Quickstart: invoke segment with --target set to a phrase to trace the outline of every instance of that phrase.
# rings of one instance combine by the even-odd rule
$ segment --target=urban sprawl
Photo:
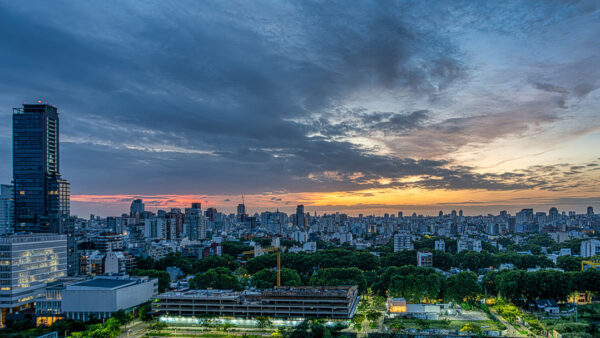
[[[236,213],[226,213],[198,202],[168,210],[147,211],[143,199],[132,199],[129,211],[121,215],[78,217],[70,214],[70,184],[59,171],[59,121],[57,107],[39,102],[13,109],[13,179],[0,187],[0,335],[10,337],[64,336],[75,337],[228,336],[338,337],[419,335],[446,336],[553,336],[599,336],[600,312],[599,298],[600,217],[590,205],[584,214],[550,208],[547,212],[525,208],[513,215],[504,210],[495,215],[465,215],[462,210],[440,211],[436,217],[398,212],[377,216],[310,212],[310,206],[297,205],[295,213],[249,210],[241,198]]]

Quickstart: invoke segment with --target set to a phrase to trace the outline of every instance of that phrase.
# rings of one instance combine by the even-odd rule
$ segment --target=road
[[[121,338],[138,338],[143,337],[146,332],[149,325],[149,323],[146,323],[139,320],[134,320],[134,321],[122,327],[121,328],[123,333],[118,337]]]
[[[505,334],[503,335],[510,337],[527,337],[527,335],[524,335],[520,333],[517,329],[500,315],[492,308],[490,310],[496,317],[501,323],[505,325],[507,329]]]

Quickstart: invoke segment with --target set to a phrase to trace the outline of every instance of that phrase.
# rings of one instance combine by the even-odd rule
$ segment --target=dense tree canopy
[[[319,270],[317,273],[310,278],[310,285],[317,286],[326,286],[349,285],[358,285],[359,290],[362,292],[366,290],[367,282],[361,270],[352,266],[351,268],[328,268]]]
[[[224,267],[229,269],[233,271],[239,266],[234,257],[226,254],[221,255],[223,256],[211,255],[213,256],[208,256],[200,260],[197,260],[192,263],[192,269],[193,273],[205,272],[211,269],[219,267]]]
[[[253,275],[250,282],[252,286],[260,289],[271,288],[276,286],[277,275],[277,271],[274,269],[264,269],[259,271]],[[281,268],[281,286],[298,286],[302,285],[301,278],[297,271],[292,269],[286,268]]]
[[[190,281],[190,289],[206,289],[210,288],[215,289],[225,289],[240,290],[241,286],[236,276],[229,269],[221,267],[210,269],[203,273],[199,273],[194,276]]]
[[[455,302],[469,301],[473,301],[477,295],[481,294],[481,287],[478,282],[478,278],[476,274],[472,272],[459,272],[459,274],[448,277],[445,282],[444,298],[446,301],[451,300]]]
[[[419,302],[425,299],[437,299],[440,292],[441,284],[441,276],[436,273],[433,269],[410,266],[403,266],[390,276],[389,294],[395,297],[401,297],[406,299],[411,302]]]
[[[223,253],[226,254],[236,257],[243,252],[246,251],[252,250],[253,248],[252,246],[243,244],[242,242],[236,241],[227,241],[222,243],[223,249]]]
[[[494,295],[499,295],[507,299],[517,299],[524,298],[530,300],[541,298],[547,298],[559,300],[565,300],[573,292],[600,292],[600,271],[590,270],[582,272],[564,272],[553,270],[542,270],[533,272],[529,272],[522,270],[506,270],[504,271],[488,273],[484,279],[484,286],[486,293]]]
[[[161,293],[168,289],[170,282],[170,275],[165,271],[161,271],[152,269],[146,270],[140,269],[136,269],[131,272],[132,275],[139,276],[147,276],[153,278],[158,278],[158,291]]]

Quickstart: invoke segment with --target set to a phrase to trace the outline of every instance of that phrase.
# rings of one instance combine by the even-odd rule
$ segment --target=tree
[[[450,253],[442,251],[434,250],[433,253],[433,262],[432,260],[433,267],[435,267],[446,271],[450,270],[451,267],[455,266],[454,259],[454,255]]]
[[[104,325],[99,323],[99,324],[88,325],[85,331],[78,332],[74,332],[70,333],[70,337],[77,338],[111,338],[118,337],[121,333],[120,326],[121,324],[118,319],[113,317],[106,320]]]
[[[470,323],[466,323],[461,329],[460,331],[463,332],[469,332],[477,334],[481,333],[481,326],[477,325],[479,324]]]
[[[272,322],[270,321],[269,317],[263,316],[261,316],[256,318],[258,323],[258,327],[261,328],[265,328],[270,327],[272,326]]]
[[[566,271],[580,271],[581,269],[581,264],[582,258],[578,257],[570,256],[559,256],[557,259],[557,267],[562,269]]]
[[[138,311],[138,315],[139,319],[145,322],[148,322],[152,320],[152,313],[151,315],[152,309],[151,302],[146,302],[148,303],[145,303],[140,307]]]
[[[136,265],[135,265],[138,269],[147,270],[154,269],[154,267],[155,261],[150,257],[143,258],[139,257],[135,257],[136,261]]]
[[[416,302],[420,302],[423,298],[434,299],[438,297],[441,287],[441,279],[434,269],[411,266],[403,266],[399,268],[391,268],[382,274],[382,285],[378,285],[378,288],[383,288],[388,291],[392,296],[405,298],[409,301]]]
[[[255,287],[261,289],[276,287],[277,271],[272,269],[264,269],[252,275],[251,281],[251,285]],[[301,278],[297,271],[291,269],[285,268],[281,268],[281,284],[284,286],[298,286],[302,285]]]
[[[210,269],[212,269],[220,267],[224,267],[229,269],[232,271],[236,269],[239,265],[232,256],[225,254],[221,256],[215,255],[211,255],[204,258],[196,261],[192,263],[192,273],[206,272]]]
[[[360,269],[353,267],[351,268],[328,268],[319,270],[317,273],[310,278],[310,285],[319,286],[353,285],[357,285],[361,292],[365,292],[367,282]]]
[[[130,312],[128,313],[127,313],[122,309],[120,309],[114,314],[112,318],[114,318],[118,321],[120,325],[124,325],[132,321],[134,317],[133,316]]]
[[[59,334],[76,332],[80,331],[84,331],[86,328],[85,324],[81,321],[68,319],[64,319],[54,322],[49,328],[53,331],[57,331]]]
[[[252,246],[246,245],[241,242],[237,241],[228,241],[222,243],[223,249],[223,253],[235,257],[242,253],[242,252],[252,250]]]
[[[358,313],[353,317],[353,321],[358,324],[362,323],[365,319],[365,315],[362,314],[362,313]]]
[[[210,288],[215,289],[227,289],[240,290],[241,288],[236,277],[232,273],[229,269],[222,267],[211,269],[204,273],[199,273],[194,276],[190,281],[190,288],[195,289],[206,289]]]
[[[481,293],[481,287],[478,282],[478,278],[476,274],[472,272],[460,272],[455,276],[451,276],[446,279],[446,288],[444,292],[444,300],[451,300],[455,302],[461,302],[465,300],[472,302],[477,295]]]
[[[382,313],[378,311],[373,310],[369,310],[366,314],[366,318],[371,322],[375,322],[378,320],[382,317]]]
[[[382,266],[388,267],[391,266],[417,265],[416,251],[412,250],[405,250],[407,251],[402,251],[390,253],[384,256],[381,260]]]
[[[132,275],[141,276],[147,276],[153,278],[158,278],[158,289],[160,293],[164,292],[165,290],[169,288],[170,282],[170,275],[166,271],[152,270],[147,270],[137,269],[132,271]]]

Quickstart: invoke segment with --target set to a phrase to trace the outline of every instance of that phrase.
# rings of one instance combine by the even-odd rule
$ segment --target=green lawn
[[[386,320],[385,324],[388,326],[394,321],[399,320],[405,328],[428,329],[436,329],[459,330],[464,327],[465,324],[470,323],[470,321],[454,320],[428,320],[406,319],[395,319],[393,320]],[[494,330],[500,331],[499,323],[492,320],[485,320],[483,321],[479,321],[473,322],[481,327],[483,331]]]
[[[598,323],[600,320],[600,304],[591,304],[587,305],[581,306],[578,309],[577,323],[575,320],[576,319],[575,314],[567,317],[552,318],[543,316],[539,318],[549,330],[555,330],[564,336],[569,337],[585,337],[600,336],[600,329],[598,329]],[[597,325],[592,325],[594,323]]]

